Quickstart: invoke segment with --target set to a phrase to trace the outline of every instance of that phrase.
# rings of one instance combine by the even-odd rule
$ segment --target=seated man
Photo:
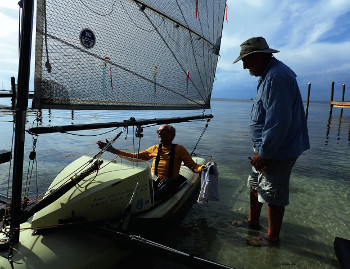
[[[157,181],[154,182],[155,192],[154,197],[156,201],[164,198],[168,198],[174,194],[178,188],[185,180],[179,173],[182,161],[189,169],[197,173],[201,172],[203,165],[196,164],[186,149],[181,145],[174,144],[172,143],[176,133],[175,129],[172,125],[164,124],[157,130],[158,138],[160,143],[159,145],[155,145],[137,154],[130,153],[121,151],[110,146],[106,150],[115,154],[127,157],[137,158],[147,161],[153,158],[152,173],[158,177]],[[105,148],[106,143],[99,141],[97,143],[99,148]]]

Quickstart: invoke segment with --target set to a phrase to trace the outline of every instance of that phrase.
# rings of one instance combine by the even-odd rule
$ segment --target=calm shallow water
[[[350,239],[350,168],[348,157],[350,150],[350,109],[344,109],[342,117],[338,108],[333,108],[333,117],[328,120],[329,103],[310,103],[308,120],[311,148],[298,159],[291,176],[290,204],[286,209],[281,235],[281,242],[279,246],[258,248],[245,245],[247,238],[267,232],[267,208],[263,207],[261,219],[263,230],[254,234],[248,234],[246,230],[230,226],[232,220],[246,218],[249,211],[249,191],[246,185],[246,179],[251,167],[248,160],[252,147],[248,133],[248,124],[251,102],[234,100],[212,101],[212,111],[206,111],[215,115],[197,148],[196,153],[205,157],[213,156],[213,160],[218,162],[220,201],[202,205],[194,205],[187,216],[168,242],[180,250],[236,268],[339,268],[333,249],[333,241],[336,236]],[[74,134],[97,135],[92,137],[62,134],[50,134],[40,135],[36,146],[38,165],[38,178],[39,192],[45,190],[57,173],[72,161],[84,154],[93,155],[97,153],[96,140],[113,137],[119,130],[109,134],[98,135],[102,130],[95,131],[84,131]],[[117,121],[128,119],[130,114],[120,111],[79,111],[73,113],[69,111],[54,111],[50,113],[46,109],[43,113],[43,125],[54,125]],[[174,142],[182,144],[191,152],[205,125],[204,121],[188,123],[176,124],[177,136]],[[11,142],[12,116],[8,113],[0,112],[0,121],[1,149],[11,150]],[[138,111],[131,115],[137,119],[148,118],[193,115],[199,112],[187,111],[157,112],[148,111]],[[141,142],[141,150],[157,143],[156,132],[157,127],[152,126],[144,129],[144,136]],[[9,164],[0,164],[0,193],[6,194]],[[126,141],[124,135],[117,142],[117,147],[132,151],[132,130],[130,129]],[[158,259],[156,268],[187,268],[176,263]],[[28,156],[33,146],[31,136],[26,135],[26,156]],[[35,118],[33,112],[28,118],[27,128],[31,127]],[[28,168],[28,158],[26,157],[24,170]],[[139,141],[135,141],[136,148]]]

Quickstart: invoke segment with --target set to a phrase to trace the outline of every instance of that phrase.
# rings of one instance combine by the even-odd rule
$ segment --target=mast
[[[15,117],[15,133],[14,156],[12,191],[11,214],[11,230],[13,235],[12,242],[14,244],[19,242],[19,233],[21,210],[22,177],[23,173],[24,148],[25,136],[25,131],[26,113],[28,105],[30,70],[31,54],[32,38],[33,20],[34,0],[22,0],[22,10],[20,44],[20,50],[18,74],[18,96]]]

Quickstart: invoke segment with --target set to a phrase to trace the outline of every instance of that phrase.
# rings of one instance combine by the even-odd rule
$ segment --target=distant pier
[[[332,115],[332,111],[333,107],[341,108],[341,115],[339,116],[342,116],[343,112],[343,108],[350,108],[350,101],[345,101],[345,84],[343,84],[342,93],[342,97],[341,101],[335,101],[333,100],[334,96],[334,90],[335,82],[332,82],[331,85],[330,107],[329,110],[329,117],[333,116]],[[309,82],[308,85],[308,89],[306,105],[305,112],[306,116],[306,120],[308,117],[308,113],[310,94],[311,86],[311,82]]]
[[[332,82],[331,87],[330,107],[330,111],[329,112],[331,116],[333,107],[336,107],[341,108],[341,115],[343,111],[343,108],[350,108],[350,102],[348,101],[344,101],[345,93],[345,84],[343,84],[342,96],[342,100],[340,101],[335,101],[333,100],[334,92],[334,88],[335,82]]]

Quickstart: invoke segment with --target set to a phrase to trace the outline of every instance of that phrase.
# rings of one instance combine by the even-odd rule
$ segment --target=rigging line
[[[116,131],[119,127],[117,127],[113,129],[112,130],[97,134],[91,135],[80,135],[78,134],[65,131],[64,131],[60,133],[64,133],[66,134],[73,135],[83,137],[91,137],[103,135],[108,133]]]
[[[108,16],[112,14],[114,10],[114,6],[115,6],[117,0],[114,1],[112,5],[112,7],[109,13],[104,14],[100,13],[99,13],[95,11],[91,8],[90,8],[88,4],[84,3],[84,1],[83,0],[79,0],[82,4],[84,6],[90,10],[91,12],[100,16]]]
[[[221,23],[221,29],[218,28],[218,27],[214,27],[214,24],[217,23],[218,23],[220,27],[220,22],[223,22],[225,18],[226,6],[226,2],[227,0],[223,1],[222,0],[223,5],[222,10],[223,8],[222,19],[220,20],[214,20],[214,11],[213,13],[213,39],[215,34],[214,32],[216,28],[217,28],[217,31],[216,36],[219,38],[222,33],[223,29],[224,23]],[[214,77],[212,78],[212,82],[210,83],[214,83],[215,77],[216,66],[215,66],[212,71],[214,73]],[[221,56],[218,54],[216,61],[217,63],[220,60]],[[214,89],[211,89],[211,93],[212,91]],[[213,9],[214,10],[214,6]]]
[[[173,51],[172,50],[167,42],[166,42],[164,38],[158,30],[159,29],[155,29],[159,36],[163,41],[165,45],[166,45],[169,51],[170,51],[174,58],[177,62],[181,68],[184,72],[185,74],[187,73],[185,69],[183,67]],[[199,94],[204,102],[206,101],[206,98],[203,97],[201,93],[193,82],[191,78],[189,78],[192,83]],[[155,27],[153,23],[147,14],[143,11],[143,13],[145,16],[153,26],[154,27]],[[189,100],[191,100],[191,99],[183,95],[178,93],[180,95],[185,98]],[[198,65],[197,68],[198,72],[199,71],[198,69]],[[192,43],[192,38],[191,41]],[[160,85],[159,83],[158,85]],[[190,34],[191,36],[191,33]]]
[[[210,67],[211,65],[212,69],[207,71],[210,72],[211,72],[214,76],[207,76],[210,78],[209,83],[209,85],[213,85],[215,76],[215,67],[214,67],[213,63],[214,61],[212,57],[209,57],[209,53],[208,56],[208,62]],[[215,9],[214,4],[215,3],[213,0],[212,5],[212,19],[213,23],[212,28],[212,36],[213,40],[217,39],[220,33],[217,33],[216,35],[216,39],[215,36],[214,29],[216,28],[215,25],[215,19],[214,14]],[[209,90],[208,95],[210,96],[212,92],[213,88],[211,87]],[[215,58],[216,65],[217,64],[219,56]],[[208,23],[208,34],[210,34],[210,28]],[[209,13],[207,13],[207,18],[209,21]],[[207,6],[209,5],[207,1]]]
[[[210,121],[210,117],[209,119],[208,117],[207,122],[202,132],[197,141],[197,142],[194,147],[191,153],[191,156],[195,155],[194,154],[194,150],[195,151],[197,147],[205,132],[207,128]]]
[[[119,156],[120,155],[116,155],[116,157],[115,157],[107,163],[103,165],[103,163],[97,168],[95,176],[89,180],[89,181],[84,187],[85,189],[96,179],[98,175],[100,170],[110,164],[114,162]],[[83,186],[80,186],[78,182],[77,185],[79,188],[83,188]],[[99,159],[99,157],[96,158]]]
[[[212,12],[212,19],[213,23],[212,30],[212,37],[214,41],[215,39],[215,30],[217,27],[213,26],[218,22],[220,26],[220,20],[216,20],[215,21],[214,12]],[[211,78],[210,84],[213,84],[215,79],[215,72],[216,67],[214,67],[211,71],[214,75],[214,77]],[[223,27],[223,22],[221,28],[222,29],[217,29],[216,38],[217,39],[222,31]],[[226,2],[225,0],[224,7],[223,17],[222,19],[223,21],[225,14]],[[213,60],[213,58],[209,58],[208,56],[208,62],[212,62]],[[220,57],[220,55],[219,54],[215,62],[218,62]],[[212,9],[213,11],[215,10],[214,5],[215,2],[212,2],[213,6]],[[213,89],[211,87],[210,92],[211,93],[207,93],[211,95]],[[207,15],[208,16],[209,16],[208,12]],[[210,65],[213,66],[213,64]],[[208,32],[209,34],[209,29]],[[209,77],[211,77],[210,75]],[[220,11],[220,8],[219,9]]]
[[[225,16],[226,2],[226,0],[223,5],[223,12],[221,21],[224,22],[222,23],[221,24],[221,29],[217,29],[217,35],[219,38],[220,34],[222,34],[223,30]],[[219,21],[219,26],[220,24],[220,19]],[[213,30],[214,32],[214,28],[213,26]],[[214,20],[213,21],[214,23]]]
[[[92,162],[88,161],[84,163],[62,179],[54,185],[49,188],[46,192],[39,195],[38,194],[38,198],[41,197],[42,197],[47,193],[51,191],[49,190],[56,189],[54,188],[60,184],[63,185],[67,183],[68,181],[73,180],[73,181],[75,180],[74,176],[75,176],[86,168]]]
[[[132,126],[133,133],[132,131],[133,135],[132,136],[132,141],[133,151],[135,154],[135,126]]]
[[[214,19],[214,13],[213,11],[212,16],[213,21],[212,32],[213,40],[215,40],[214,35],[215,35],[214,30],[215,29],[214,24],[215,24]],[[213,4],[214,6],[214,3]]]
[[[103,61],[105,60],[104,57],[101,57],[91,52],[85,50],[62,39],[52,35],[48,34],[47,35],[47,36],[64,44],[78,50]],[[155,82],[151,79],[149,79],[137,73],[119,65],[109,60],[109,64],[121,69],[136,76],[153,84]],[[158,83],[158,85],[164,89],[169,91],[186,99],[202,107],[205,107],[205,105],[201,104],[195,100],[185,96],[185,95],[175,91],[163,85]],[[37,29],[37,33],[39,33],[43,35],[44,33]]]
[[[195,52],[192,38],[191,32],[189,32],[191,38],[190,38],[192,50],[193,57],[195,61],[195,66],[196,64],[198,75],[199,73],[200,80],[202,84],[202,87],[205,88],[204,85],[203,80],[201,76],[201,74],[199,70],[198,64],[195,56]],[[181,13],[183,18],[187,25],[187,23],[185,17],[181,8],[178,2],[178,0],[176,0],[176,2]],[[199,90],[195,87],[198,92],[205,102],[206,102],[206,98],[205,97],[205,101],[202,95]]]
[[[36,136],[32,135],[33,143],[33,147],[31,152],[29,156],[29,160],[28,164],[27,175],[26,183],[24,195],[28,197],[29,195],[29,191],[33,173],[34,165],[36,162],[37,164],[36,157],[36,153],[35,153],[38,136]]]
[[[45,47],[47,62],[46,60],[45,66],[47,69],[48,73],[51,73],[51,65],[49,61],[48,47],[47,44],[47,21],[46,4],[46,0],[44,0],[44,8],[43,6],[44,12],[44,24],[45,38],[44,36]]]
[[[209,57],[210,55],[209,53],[205,53],[204,45],[202,43],[202,47],[203,51],[202,54],[197,53],[198,56],[204,59],[206,55],[208,59],[207,60],[208,63],[212,63],[213,62],[211,57]],[[169,32],[168,28],[165,28],[164,30],[168,35],[168,39],[172,40],[175,44],[178,44],[178,42],[174,39],[172,34]],[[210,83],[208,83],[208,79],[206,79],[207,83],[206,83],[208,87],[206,88],[205,89],[206,96],[211,93],[211,90],[209,86],[213,80],[210,80]],[[205,77],[211,77],[207,75],[206,61],[202,61],[204,62],[204,67]],[[195,86],[191,78],[188,78],[192,83]],[[211,66],[211,64],[208,65]],[[210,51],[209,49],[208,52]]]
[[[46,193],[57,186],[58,185],[62,183],[62,185],[67,183],[70,180],[74,180],[74,176],[76,175],[85,169],[91,162],[88,161],[86,162],[66,176],[50,188],[44,193],[43,193],[37,197],[41,197],[45,195],[45,193]]]
[[[35,162],[36,168],[35,166],[36,172],[35,178],[36,190],[36,196],[37,198],[39,194],[38,179],[38,172],[37,174],[38,168],[38,164],[36,159]]]
[[[24,192],[24,196],[27,196],[27,198],[29,194],[29,190],[31,178],[30,174],[32,174],[33,170],[34,163],[32,164],[31,165],[31,160],[29,160],[27,172],[27,178]]]
[[[131,22],[133,22],[133,23],[137,28],[146,32],[150,32],[148,33],[155,31],[155,29],[152,29],[148,30],[141,27],[134,21],[130,15],[127,10],[124,6],[122,2],[121,1],[121,5],[125,12],[128,16]],[[165,22],[163,17],[162,16],[162,20],[157,27],[157,29]]]
[[[139,156],[141,145],[141,137],[139,137],[139,141],[138,148],[137,157],[139,160]]]
[[[208,97],[208,95],[210,91],[210,89],[208,93],[207,91],[209,88],[208,79],[206,63],[208,63],[204,60],[203,60],[204,72],[205,73],[204,75],[206,79],[205,80],[206,85],[205,90]],[[204,36],[204,32],[201,19],[202,16],[199,16],[200,14],[198,16],[199,24],[201,28],[203,34]],[[206,0],[207,12],[206,11],[207,17],[207,21],[209,21],[208,13],[209,10],[208,5],[208,1]],[[203,54],[203,59],[205,58],[205,51],[204,46],[202,46]],[[211,58],[209,56],[210,54],[208,53],[208,62],[209,62]],[[209,24],[207,24],[208,28],[208,31],[207,31],[209,34]],[[213,36],[213,40],[215,40],[214,38]],[[213,14],[215,13],[213,12],[212,12]]]
[[[199,37],[212,46],[215,47],[215,44],[208,40],[203,36],[202,36],[187,26],[169,16],[165,14],[153,7],[144,3],[142,2],[144,1],[134,0],[130,0],[140,5],[145,7],[154,12],[167,19],[171,21],[176,25],[178,25],[187,30],[195,35]]]
[[[11,155],[13,152],[14,143],[15,135],[15,113],[16,113],[14,110],[13,116],[13,120],[12,137],[11,142],[12,140],[11,147]],[[9,166],[8,179],[7,193],[7,197],[9,197],[10,183],[11,174],[12,162],[12,158],[11,158]]]
[[[40,195],[37,198],[45,196],[45,194],[49,192],[53,189],[55,190],[55,187],[59,185],[60,184],[59,188],[64,185],[70,181],[75,181],[75,176],[76,176],[80,173],[84,172],[86,167],[87,167],[92,163],[89,161],[87,161],[79,167],[77,168],[68,175],[62,179],[53,186]],[[81,187],[78,183],[76,184],[80,187]],[[90,174],[85,177],[92,175]]]

